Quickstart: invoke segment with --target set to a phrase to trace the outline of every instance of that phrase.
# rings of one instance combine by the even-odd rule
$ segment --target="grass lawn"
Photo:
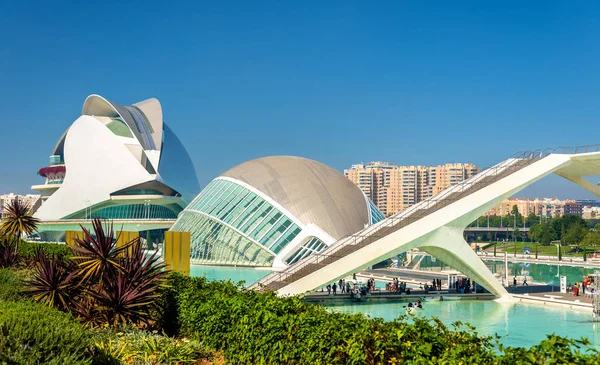
[[[551,256],[558,256],[557,248],[553,243],[549,246],[544,246],[540,244],[537,244],[537,249],[538,255]],[[578,253],[575,247],[567,246],[562,246],[562,257],[583,257],[583,250],[580,246]],[[496,247],[497,253],[507,252],[509,255],[515,252],[515,242],[508,242],[504,244],[502,242],[498,242]],[[523,254],[523,247],[529,247],[530,249],[531,255],[535,255],[536,249],[536,244],[532,242],[516,242],[516,254]],[[600,246],[587,246],[586,248],[589,258],[596,251],[600,257]],[[485,250],[487,252],[493,254],[493,245]]]

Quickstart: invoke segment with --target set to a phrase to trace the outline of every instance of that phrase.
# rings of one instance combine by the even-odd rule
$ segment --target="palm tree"
[[[36,231],[39,220],[33,216],[30,207],[22,201],[15,197],[4,210],[4,216],[0,224],[0,234],[13,236],[17,236],[17,248],[23,233],[30,235]]]

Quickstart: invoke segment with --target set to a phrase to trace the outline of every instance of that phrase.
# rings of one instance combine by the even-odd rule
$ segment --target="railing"
[[[102,220],[118,222],[127,221],[132,222],[130,221],[141,222],[164,222],[166,223],[171,222],[175,222],[177,218],[153,218],[147,219],[143,218],[121,219],[114,219],[111,218],[107,219],[100,219]],[[86,221],[90,222],[94,219],[74,218],[69,219],[51,220],[43,220],[39,223],[45,224],[50,223],[72,223]]]
[[[435,196],[422,201],[399,213],[368,227],[357,233],[342,238],[322,252],[308,256],[280,272],[272,273],[250,287],[256,288],[261,285],[270,290],[276,290],[303,277],[312,272],[378,240],[436,211],[501,179],[546,156],[546,150],[519,152],[503,162],[443,191]]]

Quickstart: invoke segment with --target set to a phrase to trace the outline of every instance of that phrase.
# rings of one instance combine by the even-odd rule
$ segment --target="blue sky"
[[[84,98],[93,92],[124,105],[155,96],[162,102],[165,119],[187,148],[195,164],[201,186],[229,168],[248,159],[275,154],[298,155],[321,161],[339,170],[361,161],[384,160],[400,164],[437,164],[449,162],[471,162],[486,168],[520,150],[600,143],[600,68],[600,3],[592,1],[470,2],[439,1],[423,2],[261,2],[150,2],[6,1],[0,3],[0,97],[2,136],[0,150],[5,167],[0,179],[0,192],[29,192],[29,186],[43,181],[35,172],[47,163],[48,154],[61,134],[79,115]],[[522,196],[589,197],[580,189],[551,176],[518,195]]]

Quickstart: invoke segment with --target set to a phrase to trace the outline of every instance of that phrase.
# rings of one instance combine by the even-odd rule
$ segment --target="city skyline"
[[[0,72],[4,136],[0,151],[10,167],[0,180],[0,192],[28,193],[31,185],[44,183],[35,173],[47,163],[48,152],[76,115],[82,98],[96,92],[127,105],[154,96],[165,104],[165,118],[189,151],[202,187],[222,172],[248,159],[274,155],[296,155],[320,161],[340,171],[357,161],[389,160],[402,165],[436,165],[451,161],[469,161],[482,168],[498,163],[519,150],[595,144],[600,111],[596,101],[600,80],[596,67],[600,55],[594,35],[600,32],[600,21],[594,17],[600,4],[534,4],[525,8],[518,3],[488,4],[477,3],[383,4],[375,9],[356,3],[311,5],[270,2],[259,4],[201,4],[167,5],[154,9],[107,1],[100,4],[46,4],[8,3],[0,14],[3,51]],[[553,175],[527,188],[524,195],[590,199],[591,194]],[[91,15],[117,8],[121,9],[108,20]]]

